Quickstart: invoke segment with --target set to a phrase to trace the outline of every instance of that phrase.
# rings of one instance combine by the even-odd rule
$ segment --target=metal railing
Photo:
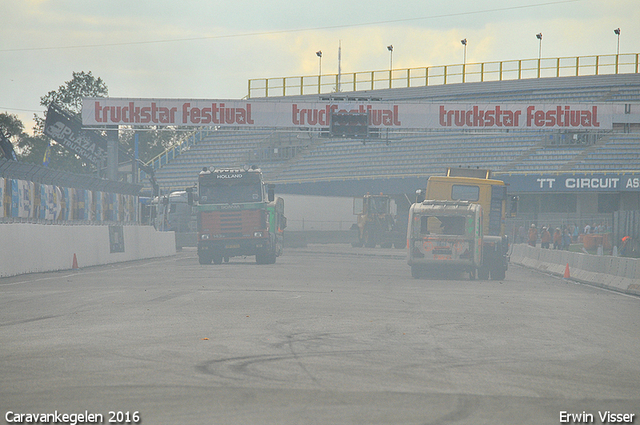
[[[189,133],[177,143],[156,156],[145,164],[151,166],[155,170],[156,170],[167,164],[170,161],[176,158],[184,151],[199,141],[201,141],[203,136],[200,129]],[[138,181],[142,182],[147,176],[142,170],[138,170]]]
[[[337,92],[416,87],[471,82],[479,82],[573,76],[627,74],[639,72],[639,54],[622,54],[570,57],[531,59],[462,64],[400,69],[305,76],[252,79],[248,81],[248,98],[259,98],[279,96],[333,93]]]

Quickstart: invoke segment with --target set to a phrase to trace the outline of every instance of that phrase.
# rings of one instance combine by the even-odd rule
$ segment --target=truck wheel
[[[494,280],[504,280],[506,275],[506,271],[501,267],[496,267],[491,270],[491,279]]]
[[[223,258],[222,254],[214,254],[212,259],[214,264],[218,265],[222,263]]]
[[[375,248],[377,244],[377,243],[374,236],[369,231],[365,231],[364,238],[364,246],[370,248]]]
[[[382,246],[380,247],[385,248],[392,248],[393,243],[391,242],[386,242],[380,245]]]
[[[265,250],[267,251],[263,251],[256,254],[256,263],[259,264],[274,264],[276,261],[276,255],[275,250]]]
[[[199,257],[199,264],[204,265],[212,264],[211,263],[212,259],[210,257],[200,256]]]
[[[489,270],[487,267],[482,267],[478,269],[478,279],[481,280],[488,280],[490,275],[490,271]]]

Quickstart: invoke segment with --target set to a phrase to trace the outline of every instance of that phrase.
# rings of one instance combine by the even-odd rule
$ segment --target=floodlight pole
[[[319,59],[319,63],[318,82],[318,94],[322,93],[321,92],[321,85],[322,65],[322,51],[320,50],[316,52],[316,54]]]
[[[541,46],[543,35],[541,32],[537,34],[536,33],[536,37],[539,41],[539,47],[538,66],[538,78],[540,78],[541,74]]]
[[[392,79],[393,59],[393,45],[388,45],[387,48],[390,53],[390,57],[389,76],[389,88],[392,88]]]
[[[461,40],[461,43],[464,47],[463,59],[462,76],[462,80],[463,84],[465,82],[466,66],[466,61],[467,43],[467,39],[465,38]]]
[[[619,51],[620,33],[620,28],[618,28],[614,30],[614,32],[617,36],[617,41],[616,60],[616,74],[618,73],[619,57]]]

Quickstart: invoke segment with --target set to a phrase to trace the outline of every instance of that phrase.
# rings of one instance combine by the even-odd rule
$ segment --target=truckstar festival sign
[[[322,129],[331,126],[331,117],[341,114],[368,115],[368,127],[373,128],[412,129],[478,129],[501,130],[508,129],[569,130],[607,130],[612,128],[613,115],[625,113],[617,110],[625,105],[601,104],[530,104],[526,103],[492,104],[457,103],[363,102],[338,101],[328,102],[292,102],[280,100],[214,100],[83,98],[82,125],[101,127],[109,125],[144,126],[212,126],[302,128]]]

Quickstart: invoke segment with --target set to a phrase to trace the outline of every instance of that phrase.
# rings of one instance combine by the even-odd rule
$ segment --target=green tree
[[[41,164],[47,146],[51,145],[49,167],[79,173],[90,173],[96,170],[93,166],[44,135],[46,112],[43,116],[34,115],[35,124],[33,137],[26,135],[22,137],[18,145],[22,153],[20,159],[24,161]],[[81,111],[83,97],[103,97],[108,95],[107,86],[101,78],[95,78],[91,72],[73,72],[73,78],[62,85],[55,91],[51,91],[44,96],[40,98],[40,105],[48,109],[51,103],[55,103],[60,107],[73,115],[78,115]]]
[[[138,133],[139,159],[146,163],[170,147],[178,143],[187,133],[177,128],[169,128],[165,127],[161,128],[153,126],[141,128],[139,132],[131,128],[120,129],[119,136],[120,145],[132,155],[135,148],[135,134]]]
[[[95,78],[90,71],[88,73],[84,72],[72,72],[73,79],[66,82],[55,91],[51,91],[44,96],[40,98],[40,105],[48,109],[51,103],[54,103],[73,115],[78,115],[81,113],[83,97],[104,97],[108,96],[108,89],[102,78]],[[44,129],[44,118],[33,115],[36,122],[36,132],[42,132]]]
[[[7,114],[0,114],[0,126],[12,135],[11,140],[21,161],[38,164],[42,164],[43,157],[46,150],[50,144],[50,158],[49,167],[62,170],[79,173],[90,173],[95,171],[95,167],[57,143],[44,134],[44,128],[46,117],[46,112],[40,116],[34,113],[34,137],[24,132],[24,125],[16,116]],[[45,96],[40,98],[40,105],[47,109],[53,103],[73,115],[81,115],[82,97],[107,97],[108,89],[103,79],[94,77],[91,72],[73,72],[71,81],[67,81],[56,90],[48,92]],[[178,128],[161,128],[151,126],[139,129],[139,157],[141,161],[146,162],[176,143],[186,134]],[[133,156],[135,129],[121,126],[119,131],[120,147]]]
[[[40,164],[48,141],[42,136],[31,136],[24,131],[24,124],[16,115],[5,113],[0,113],[0,130],[4,135],[8,137],[13,146],[19,161]]]

